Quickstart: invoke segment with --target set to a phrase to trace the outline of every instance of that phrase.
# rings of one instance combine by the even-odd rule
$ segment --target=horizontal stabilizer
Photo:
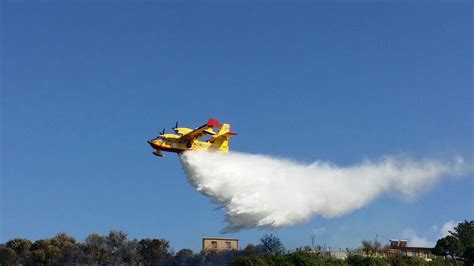
[[[215,133],[212,129],[208,128],[210,129],[205,129],[204,132],[206,132],[206,133],[211,135],[215,135],[218,133]]]

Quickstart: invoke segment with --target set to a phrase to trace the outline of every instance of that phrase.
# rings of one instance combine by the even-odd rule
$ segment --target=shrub
[[[264,259],[262,257],[258,256],[241,256],[243,257],[239,257],[232,262],[232,265],[239,266],[263,266],[268,265]]]
[[[359,255],[351,255],[347,257],[346,261],[349,265],[360,266],[384,266],[388,265],[388,261],[382,258],[372,257],[373,258],[366,257]]]

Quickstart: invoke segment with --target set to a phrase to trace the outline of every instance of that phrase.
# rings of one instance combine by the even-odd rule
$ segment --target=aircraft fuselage
[[[221,124],[215,119],[210,119],[207,123],[195,129],[177,127],[177,123],[173,130],[178,134],[165,134],[164,131],[156,138],[148,141],[149,145],[156,150],[152,153],[161,157],[165,156],[160,152],[162,151],[180,153],[185,151],[194,150],[200,150],[224,152],[224,153],[228,152],[229,146],[229,138],[237,134],[231,131],[230,130],[230,124]],[[207,136],[210,136],[208,140],[204,141],[199,140]],[[214,132],[214,128],[219,128],[218,133]]]

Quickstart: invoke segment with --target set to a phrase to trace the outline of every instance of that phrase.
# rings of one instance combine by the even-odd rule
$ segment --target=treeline
[[[236,258],[232,263],[232,265],[241,266],[254,266],[277,265],[302,265],[329,266],[334,265],[339,266],[348,266],[352,265],[359,266],[387,266],[391,265],[410,266],[444,266],[463,265],[463,263],[454,264],[450,261],[442,258],[436,258],[429,262],[419,257],[405,257],[399,256],[395,261],[393,258],[379,257],[368,257],[361,255],[350,255],[345,259],[337,259],[329,255],[322,253],[318,254],[314,254],[302,251],[292,252],[292,253],[276,255],[268,255],[244,256]]]
[[[433,251],[438,257],[429,262],[417,257],[404,257],[399,254],[395,256],[389,252],[388,247],[381,247],[379,242],[363,241],[360,249],[346,250],[348,257],[344,260],[334,258],[330,252],[326,252],[308,246],[292,252],[286,250],[279,238],[273,235],[264,235],[256,245],[249,244],[242,250],[219,252],[206,252],[194,253],[189,249],[182,249],[177,252],[172,251],[169,240],[147,238],[139,240],[129,240],[126,233],[119,231],[110,231],[108,235],[92,234],[86,237],[85,242],[78,242],[72,237],[64,233],[60,233],[51,238],[38,240],[34,242],[18,237],[0,245],[0,265],[125,265],[268,265],[394,265],[474,265],[474,221],[465,221],[456,226],[449,236],[439,239]]]
[[[265,235],[257,245],[249,244],[241,251],[211,252],[202,252],[195,255],[191,249],[182,249],[175,253],[171,250],[169,241],[164,239],[127,240],[127,234],[121,231],[112,231],[107,235],[91,234],[83,242],[78,242],[72,237],[64,233],[60,233],[51,238],[32,242],[27,239],[16,238],[9,241],[0,247],[0,265],[131,265],[260,265],[389,265],[389,260],[354,254],[349,256],[346,260],[335,259],[326,253],[311,253],[309,247],[293,252],[288,252],[278,237],[271,235]],[[400,259],[398,265],[423,265],[423,260],[406,260]],[[446,261],[439,261],[437,265],[451,265]]]
[[[86,237],[85,242],[78,242],[72,237],[64,233],[60,233],[53,237],[48,239],[43,239],[33,242],[27,239],[18,238],[10,240],[0,247],[0,265],[59,265],[66,264],[70,265],[79,264],[96,265],[139,264],[150,265],[173,264],[188,264],[188,260],[198,259],[192,251],[188,249],[183,249],[175,254],[171,251],[169,241],[164,239],[152,239],[148,238],[139,240],[128,240],[126,232],[113,230],[107,235],[92,234]]]
[[[43,239],[32,242],[27,239],[18,238],[10,240],[0,247],[0,263],[3,265],[46,265],[69,264],[107,265],[112,264],[144,264],[148,265],[163,264],[173,259],[179,260],[194,256],[191,250],[184,249],[175,254],[172,254],[169,241],[164,239],[157,239],[127,240],[127,234],[122,231],[113,231],[106,235],[92,234],[88,236],[83,243],[77,241],[72,237],[64,233],[60,233],[53,237],[48,239]]]

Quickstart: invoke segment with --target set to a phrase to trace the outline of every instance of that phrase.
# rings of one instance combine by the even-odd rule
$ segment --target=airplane
[[[235,132],[230,131],[230,124],[221,124],[217,119],[211,118],[206,124],[194,129],[182,127],[178,127],[178,121],[173,129],[176,134],[165,134],[165,129],[154,139],[148,141],[148,144],[155,150],[153,154],[160,157],[165,156],[161,151],[174,152],[179,154],[185,151],[195,151],[200,150],[222,152],[227,153],[229,149],[229,143],[230,137],[235,136]],[[211,137],[205,141],[199,140],[209,135]],[[219,129],[217,133],[213,130],[217,130],[218,127]]]

